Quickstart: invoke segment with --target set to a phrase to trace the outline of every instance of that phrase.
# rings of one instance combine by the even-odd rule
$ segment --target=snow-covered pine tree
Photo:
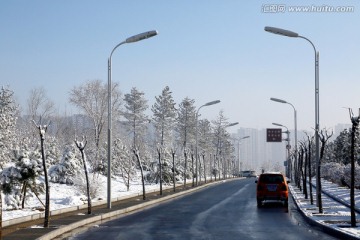
[[[16,136],[16,125],[18,110],[18,106],[17,106],[13,97],[13,91],[7,88],[2,87],[0,91],[0,169],[3,169],[6,163],[8,163],[11,161],[11,157],[10,153],[12,149],[15,142]]]
[[[145,145],[144,141],[145,137],[145,132],[147,129],[147,124],[149,120],[145,113],[146,109],[148,108],[147,101],[144,97],[144,92],[138,91],[134,86],[129,94],[125,94],[125,107],[124,116],[126,120],[125,126],[128,133],[132,137],[132,141],[131,148],[138,162],[139,167],[141,172],[141,176],[143,185],[143,197],[145,201],[145,189],[144,180],[145,182],[143,167],[143,161],[146,157],[140,158],[140,148],[145,149]],[[145,152],[145,151],[143,151],[144,154],[141,156],[145,156]]]
[[[9,154],[13,145],[15,137],[15,128],[17,117],[17,112],[18,108],[14,100],[13,95],[13,91],[7,88],[2,87],[0,91],[0,168],[1,170],[5,167],[3,166],[11,160]],[[2,191],[0,187],[0,228],[2,228],[2,198],[1,193]]]
[[[112,156],[113,156],[112,163],[112,171],[114,175],[119,175],[123,180],[128,192],[130,189],[130,181],[136,176],[136,172],[135,169],[136,163],[134,160],[133,155],[130,151],[126,144],[123,144],[121,140],[119,139],[114,140]]]
[[[144,96],[144,92],[142,92],[133,87],[130,93],[125,94],[125,110],[123,114],[126,120],[125,126],[127,131],[130,136],[131,134],[132,142],[132,147],[137,147],[143,144],[143,142],[149,120],[145,112],[148,107],[147,101]]]
[[[176,125],[177,141],[179,145],[180,145],[184,155],[184,158],[182,166],[184,166],[183,174],[184,182],[184,186],[186,186],[186,179],[189,177],[187,173],[188,169],[189,149],[195,145],[195,136],[196,116],[196,112],[194,104],[196,102],[192,99],[186,97],[180,104],[177,112]]]
[[[214,136],[213,143],[215,147],[216,151],[215,150],[214,168],[212,172],[216,174],[217,173],[220,180],[221,173],[224,163],[222,158],[223,152],[223,148],[225,140],[225,127],[229,124],[228,120],[224,115],[223,111],[222,109],[219,113],[218,117],[214,120],[212,121],[213,127]]]
[[[71,144],[66,146],[63,152],[62,157],[59,163],[51,166],[49,169],[49,178],[51,182],[66,184],[70,184],[70,185],[74,184],[74,178],[75,180],[77,174],[81,171],[82,167],[81,163],[81,159],[79,155],[76,150],[76,147],[74,143]]]
[[[167,86],[162,90],[162,94],[156,97],[155,98],[155,102],[151,109],[153,113],[153,121],[156,131],[156,142],[160,144],[163,148],[169,146],[172,142],[172,137],[173,131],[176,115],[175,103],[171,94],[170,88]]]
[[[212,141],[214,134],[213,136],[212,129],[210,123],[207,119],[203,119],[199,121],[198,128],[199,132],[198,137],[198,151],[199,159],[203,161],[201,162],[200,160],[200,171],[199,169],[200,179],[202,174],[204,177],[205,183],[206,181],[206,177],[208,173],[208,172],[211,168],[210,156],[213,151],[212,152],[213,146]]]
[[[172,172],[171,173],[170,155],[167,150],[172,143],[173,129],[175,121],[176,115],[175,103],[171,94],[170,88],[167,85],[163,90],[161,95],[155,97],[156,101],[152,107],[153,117],[153,121],[155,128],[155,137],[156,145],[158,145],[157,149],[158,155],[159,165],[158,169],[161,170],[156,174],[160,180],[160,189],[162,189],[163,175],[165,175],[167,179],[164,181],[168,182],[171,180]]]

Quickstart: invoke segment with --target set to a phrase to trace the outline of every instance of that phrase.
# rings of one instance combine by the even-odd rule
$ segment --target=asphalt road
[[[202,190],[169,202],[123,217],[97,225],[84,232],[67,238],[73,240],[91,240],[144,239],[148,240],[155,239],[267,239],[335,239],[330,236],[308,226],[298,213],[293,203],[289,200],[289,209],[285,208],[280,204],[270,204],[258,210],[256,203],[254,178],[229,181],[208,187]]]

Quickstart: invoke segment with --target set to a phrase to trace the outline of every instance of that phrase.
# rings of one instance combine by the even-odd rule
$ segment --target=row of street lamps
[[[320,186],[320,167],[319,169],[320,161],[320,157],[319,140],[320,142],[319,135],[319,79],[319,53],[316,49],[314,44],[307,38],[298,34],[298,33],[283,29],[272,27],[267,26],[263,29],[268,32],[284,36],[296,38],[300,38],[304,39],[309,42],[312,46],[314,50],[315,56],[315,143],[316,151],[315,155],[316,161],[316,173],[318,177],[316,179],[316,186]],[[321,196],[319,187],[317,187],[316,190],[317,200],[318,198],[317,204]],[[283,103],[287,103],[289,102],[284,101],[284,100],[272,98],[271,100]],[[289,103],[293,107],[294,108],[295,122],[295,128],[296,128],[296,110],[293,105]],[[295,157],[297,157],[297,146],[296,144],[295,153]],[[295,129],[295,137],[298,131]],[[297,138],[294,143],[297,144]]]
[[[111,140],[112,136],[111,129],[112,122],[111,115],[111,110],[112,106],[111,101],[112,100],[111,95],[112,90],[111,77],[111,63],[112,55],[117,48],[121,45],[127,43],[131,43],[139,41],[150,38],[157,35],[159,33],[155,30],[142,33],[132,36],[128,38],[124,41],[115,46],[111,52],[108,61],[108,168],[107,175],[108,173],[107,190],[107,202],[108,208],[111,208]],[[312,46],[314,50],[315,54],[315,132],[316,154],[316,163],[319,167],[319,54],[316,49],[313,43],[307,38],[296,33],[291,31],[273,27],[265,27],[264,30],[268,32],[289,37],[293,37],[300,38],[307,40]],[[216,104],[220,102],[220,100],[214,100],[216,101],[209,102],[199,107],[196,114],[196,185],[198,182],[198,133],[197,129],[198,127],[198,116],[199,110],[203,107],[212,105]],[[272,101],[288,104],[292,106],[294,110],[295,140],[295,158],[297,158],[297,121],[296,110],[294,106],[290,103],[284,100],[275,98],[271,98]],[[233,126],[239,123],[234,123],[227,126],[228,127]],[[317,178],[317,184],[319,187],[319,178]],[[319,174],[319,169],[317,166],[317,174]],[[317,194],[319,197],[318,187],[317,190]],[[249,137],[248,136],[241,138],[243,139]]]

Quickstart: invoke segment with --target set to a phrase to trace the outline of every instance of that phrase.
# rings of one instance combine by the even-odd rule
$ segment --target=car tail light
[[[282,185],[281,191],[282,190],[283,191],[287,191],[287,189],[286,185]]]

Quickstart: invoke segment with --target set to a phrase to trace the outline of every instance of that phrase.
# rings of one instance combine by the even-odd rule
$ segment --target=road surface
[[[73,240],[93,240],[142,239],[146,240],[173,239],[277,239],[335,239],[328,235],[310,227],[297,212],[296,208],[290,199],[289,204],[289,209],[285,208],[280,204],[274,203],[258,209],[256,203],[256,185],[253,178],[227,181],[220,184],[216,184],[194,193],[149,209],[97,225],[87,231],[67,238]]]

